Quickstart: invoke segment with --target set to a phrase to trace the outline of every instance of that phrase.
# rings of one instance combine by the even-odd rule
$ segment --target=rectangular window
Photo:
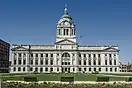
[[[18,57],[21,57],[22,56],[21,53],[18,53]]]
[[[86,57],[86,54],[84,54],[84,57]]]
[[[91,55],[91,54],[88,55],[90,59]]]
[[[96,60],[93,60],[93,65],[96,65]]]
[[[81,58],[81,54],[79,54],[80,59]]]
[[[51,54],[51,57],[53,57],[53,54]]]
[[[89,60],[89,65],[91,65],[91,60]]]
[[[115,68],[115,72],[117,72],[117,68]]]
[[[101,68],[99,68],[99,71],[101,71]]]
[[[31,65],[33,65],[33,60],[30,61]]]
[[[89,71],[91,71],[91,68],[89,68]]]
[[[109,64],[112,65],[112,60],[109,60]]]
[[[34,55],[37,57],[38,57],[38,54]]]
[[[53,65],[53,60],[50,60],[50,64]]]
[[[96,56],[96,54],[93,54],[94,59]]]
[[[38,65],[38,60],[37,61],[36,59],[35,64]]]
[[[40,68],[40,72],[43,72],[43,68]]]
[[[96,68],[94,68],[94,71],[96,71]]]
[[[84,72],[85,71],[88,69],[84,68]]]
[[[48,65],[48,60],[46,60],[45,63],[45,65]]]
[[[112,72],[112,68],[110,68],[111,73]]]
[[[111,57],[111,54],[109,54],[109,57]]]
[[[48,71],[48,68],[45,68],[45,71]]]
[[[21,69],[22,68],[18,67],[18,71],[21,71]]]
[[[43,54],[41,54],[41,57],[43,57]]]
[[[21,60],[18,60],[18,64],[21,65]]]
[[[84,60],[84,65],[86,65],[86,60]]]
[[[79,60],[79,65],[81,65],[81,60]]]
[[[98,65],[101,65],[101,60],[98,60]]]
[[[107,65],[107,60],[105,60],[105,65]]]
[[[32,58],[33,56],[33,54],[29,54],[31,55]]]
[[[33,68],[31,66],[30,71],[33,71]]]
[[[16,60],[14,60],[14,65],[16,65]]]
[[[57,68],[57,71],[59,71],[59,68]]]
[[[99,59],[100,58],[100,54],[98,54]]]
[[[25,67],[23,67],[23,71],[25,71]]]
[[[13,71],[16,71],[16,67],[15,68],[14,66]]]
[[[35,71],[38,72],[38,68],[36,66]]]
[[[51,73],[53,70],[53,68],[50,68]]]
[[[116,65],[116,60],[114,60],[114,65]]]
[[[79,71],[81,71],[81,68],[79,68]]]
[[[48,57],[48,54],[46,54],[46,57]]]
[[[26,60],[23,60],[23,65],[25,65],[26,64]]]
[[[73,73],[75,70],[75,68],[73,68]]]
[[[106,68],[106,73],[108,70],[108,68]]]
[[[42,59],[40,63],[41,63],[42,66],[43,64],[43,60]]]

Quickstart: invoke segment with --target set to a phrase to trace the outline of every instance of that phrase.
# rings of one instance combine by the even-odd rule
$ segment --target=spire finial
[[[68,14],[67,9],[67,4],[65,4],[64,14]]]

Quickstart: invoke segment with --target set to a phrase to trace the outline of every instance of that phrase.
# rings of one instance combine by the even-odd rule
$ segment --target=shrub
[[[109,77],[97,77],[96,81],[99,82],[108,82],[109,81]]]
[[[127,83],[128,82],[131,82],[132,81],[132,77],[128,77],[130,78],[126,78]]]
[[[98,71],[94,71],[94,72],[91,73],[93,74],[99,74],[99,72]]]
[[[24,77],[24,81],[29,82],[37,82],[37,80],[38,82],[37,77],[31,77],[33,76],[29,77]]]
[[[73,82],[74,81],[74,77],[61,77],[61,81],[64,82]]]

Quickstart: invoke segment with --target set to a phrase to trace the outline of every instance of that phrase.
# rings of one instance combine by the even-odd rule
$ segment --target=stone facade
[[[97,71],[105,73],[106,72],[119,72],[119,51],[118,46],[82,46],[77,43],[76,38],[76,28],[71,16],[68,13],[67,8],[64,9],[64,14],[60,19],[57,24],[56,37],[56,42],[52,45],[21,45],[13,44],[12,47],[12,57],[11,68],[10,66],[11,71],[9,72],[14,73],[41,72],[49,73],[52,72],[75,72],[73,73],[80,72],[93,72]]]

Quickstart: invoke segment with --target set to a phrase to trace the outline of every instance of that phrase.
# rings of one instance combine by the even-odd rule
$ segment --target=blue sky
[[[64,5],[67,4],[68,6],[68,11],[71,16],[76,24],[76,28],[78,40],[79,43],[84,45],[119,45],[120,51],[120,57],[123,62],[132,61],[132,1],[130,0],[0,0],[0,38],[7,41],[12,44],[53,44],[55,41],[56,24],[57,22],[63,14]],[[79,36],[83,36],[81,40]]]

